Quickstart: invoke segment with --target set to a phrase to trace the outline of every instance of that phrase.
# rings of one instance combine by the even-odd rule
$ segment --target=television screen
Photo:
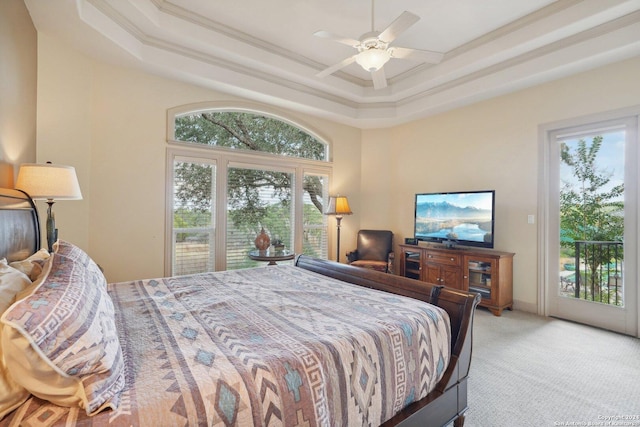
[[[495,194],[494,190],[481,191],[434,193],[415,194],[415,238],[422,241],[441,242],[450,242],[454,244],[493,248]]]

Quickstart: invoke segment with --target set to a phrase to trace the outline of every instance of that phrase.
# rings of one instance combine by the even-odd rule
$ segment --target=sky
[[[596,164],[599,171],[614,172],[607,187],[608,188],[624,183],[624,155],[625,133],[624,129],[605,133],[597,133],[590,136],[583,137],[588,144],[592,141],[593,137],[599,134],[603,136],[603,142],[597,156]],[[560,170],[562,180],[571,182],[573,177],[572,168],[562,162]],[[574,152],[580,138],[574,139],[567,139],[563,141],[569,146],[572,152]]]

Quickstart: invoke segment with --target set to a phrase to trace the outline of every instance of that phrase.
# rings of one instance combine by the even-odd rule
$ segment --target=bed
[[[302,255],[297,257],[294,266],[277,266],[107,284],[99,268],[84,251],[69,242],[59,241],[52,257],[40,250],[38,216],[31,198],[20,191],[0,189],[0,257],[6,265],[34,267],[21,275],[23,285],[0,319],[0,426],[27,425],[154,425],[288,426],[343,425],[421,426],[463,425],[467,402],[467,380],[471,358],[473,314],[480,299],[477,295]]]

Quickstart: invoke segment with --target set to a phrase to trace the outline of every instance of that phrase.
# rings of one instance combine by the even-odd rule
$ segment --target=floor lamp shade
[[[329,205],[325,214],[330,215],[340,216],[345,215],[351,215],[352,213],[348,201],[347,197],[343,196],[332,196],[329,201]]]
[[[48,207],[47,214],[47,239],[49,252],[53,250],[53,244],[57,239],[58,231],[55,225],[55,219],[52,209],[53,204],[59,200],[78,200],[82,199],[82,195],[74,167],[48,163],[44,164],[36,164],[29,163],[21,165],[19,171],[15,188],[26,192],[32,199],[39,200],[47,200]]]
[[[329,204],[325,213],[327,215],[331,215],[336,217],[337,225],[337,250],[336,261],[339,262],[340,260],[340,231],[342,216],[345,215],[351,215],[352,213],[348,201],[347,197],[343,196],[330,196]]]

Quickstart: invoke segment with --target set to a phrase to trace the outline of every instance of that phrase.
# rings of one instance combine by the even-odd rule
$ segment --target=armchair
[[[386,230],[359,230],[357,237],[357,249],[347,253],[347,262],[351,265],[371,269],[382,272],[393,273],[393,264],[394,260],[393,245],[393,232]]]

